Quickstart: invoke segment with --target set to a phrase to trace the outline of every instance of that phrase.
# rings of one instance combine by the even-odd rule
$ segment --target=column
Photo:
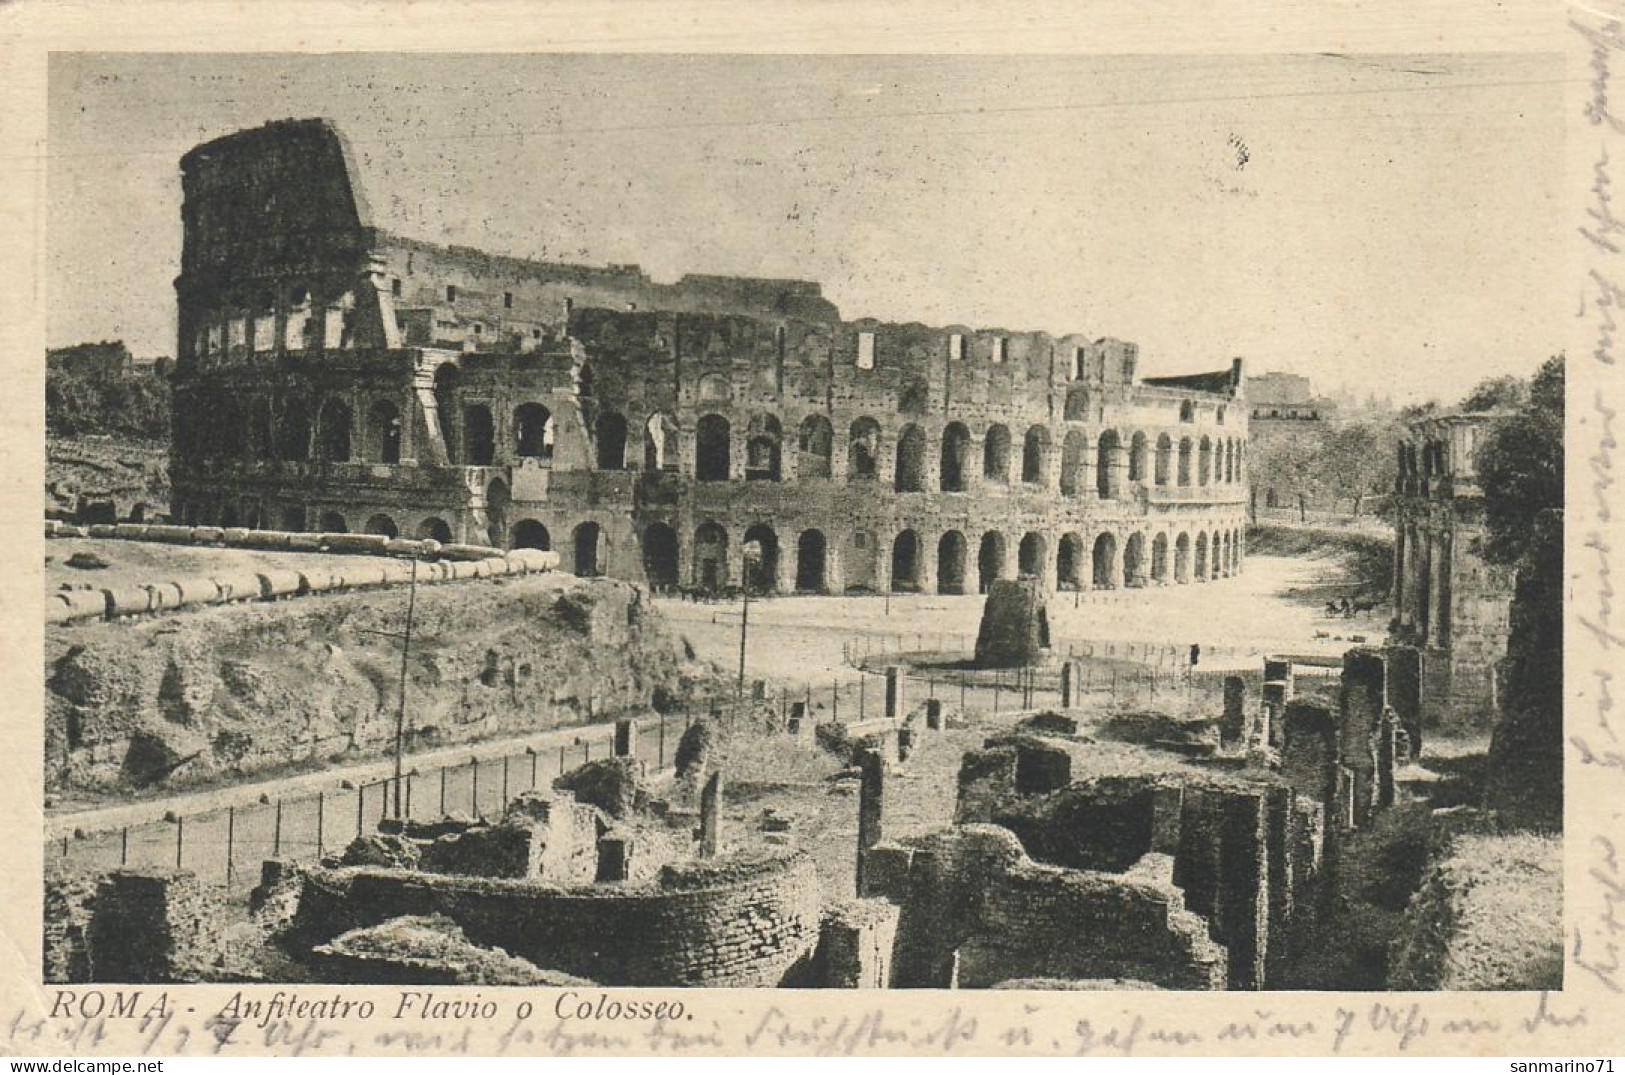
[[[722,777],[719,771],[711,774],[701,793],[700,859],[712,859],[718,857],[722,849],[721,819],[722,815]]]

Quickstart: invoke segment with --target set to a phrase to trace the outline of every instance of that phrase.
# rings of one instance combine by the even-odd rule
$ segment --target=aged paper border
[[[1625,395],[1611,352],[1616,310],[1625,300],[1625,257],[1584,240],[1578,228],[1607,212],[1592,183],[1611,167],[1625,170],[1625,124],[1600,113],[1610,65],[1625,71],[1625,32],[1606,28],[1625,17],[1625,3],[1467,5],[1440,0],[1383,0],[1334,10],[1310,0],[1216,6],[1199,2],[1063,4],[778,3],[293,3],[254,6],[210,2],[68,3],[24,0],[0,10],[0,69],[4,74],[0,232],[10,278],[0,292],[7,389],[0,452],[5,544],[26,565],[4,573],[2,757],[21,759],[0,783],[7,866],[0,878],[0,1053],[25,1056],[208,1055],[217,1043],[204,1024],[235,987],[147,987],[140,1012],[167,991],[167,1016],[96,1021],[48,1017],[56,990],[39,984],[43,692],[38,578],[43,452],[45,66],[49,51],[529,51],[1029,53],[1562,52],[1566,57],[1572,307],[1561,311],[1569,358],[1567,694],[1566,988],[1552,994],[1264,994],[669,991],[693,1013],[686,1047],[647,1037],[646,1027],[557,1022],[550,990],[488,990],[503,1010],[495,1023],[328,1022],[273,1040],[239,1030],[225,1054],[671,1054],[1257,1054],[1605,1056],[1625,1046],[1625,862],[1625,749],[1607,678],[1625,638],[1612,604],[1611,549],[1625,547],[1615,483],[1615,412]],[[397,989],[344,989],[393,1013]],[[519,1000],[535,1004],[529,1021],[513,1017]]]

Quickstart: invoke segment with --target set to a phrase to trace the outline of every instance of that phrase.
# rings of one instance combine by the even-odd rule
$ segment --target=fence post
[[[859,684],[860,688],[859,713],[859,719],[860,723],[865,719],[866,713],[866,676],[860,670],[860,677]]]
[[[657,772],[663,771],[665,766],[666,746],[665,748],[667,718],[663,711],[660,716],[658,743],[658,757]]]
[[[583,759],[583,763],[590,761],[590,741],[584,737],[582,741]]]
[[[530,749],[530,787],[533,791],[537,786],[538,777],[537,772],[539,754],[536,750]]]
[[[966,678],[963,672],[960,673],[960,708],[962,717],[966,708]]]
[[[559,774],[561,775],[565,772],[566,760],[566,746],[562,743],[559,748]]]
[[[60,857],[65,861],[68,856],[68,837],[64,836],[61,840],[61,850]]]
[[[413,777],[417,774],[414,770],[407,773],[406,778],[404,814],[402,821],[409,819],[412,814]]]
[[[121,842],[120,863],[121,867],[127,865],[128,861],[128,840],[129,830],[127,825],[121,829]]]
[[[184,818],[177,814],[176,825],[176,868],[180,869],[182,865],[184,835]],[[67,840],[64,836],[63,846],[64,850],[63,854],[66,858]]]
[[[388,807],[391,800],[390,793],[391,778],[387,777],[380,782],[381,793],[380,800],[380,811],[379,815],[380,821],[384,820],[388,815]],[[394,791],[399,792],[400,790],[398,783]]]
[[[445,816],[446,790],[446,769],[443,764],[439,770],[439,814],[443,817]]]
[[[480,769],[478,756],[471,757],[472,768],[471,813],[476,819],[481,817],[479,806],[479,777]]]
[[[359,838],[363,830],[364,824],[363,812],[366,783],[358,785],[356,791],[357,795],[356,816],[356,834]]]
[[[325,793],[319,790],[317,800],[317,857],[320,858],[324,849],[324,835]]]
[[[839,679],[837,676],[832,682],[832,698],[831,707],[832,711],[831,722],[839,725]]]
[[[509,799],[509,757],[505,754],[502,760],[502,792],[501,803],[504,810]]]
[[[229,887],[234,877],[234,850],[235,806],[228,806],[226,849],[226,883]]]

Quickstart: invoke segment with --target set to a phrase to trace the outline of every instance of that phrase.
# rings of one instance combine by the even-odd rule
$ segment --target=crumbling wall
[[[100,982],[194,982],[207,977],[224,955],[224,911],[217,893],[188,871],[152,871],[116,870],[102,876],[96,891],[88,936],[90,980]]]
[[[520,985],[561,986],[593,984],[581,978],[542,969],[498,949],[484,948],[469,942],[455,922],[440,916],[394,918],[377,926],[352,930],[312,950],[310,962],[318,978],[324,982],[376,986],[420,984],[433,985]]]
[[[456,923],[473,944],[498,948],[541,967],[583,977],[605,985],[774,987],[805,972],[819,937],[820,901],[816,869],[808,856],[794,853],[780,856],[740,855],[664,867],[656,882],[607,886],[559,886],[537,881],[449,876],[395,870],[351,869],[315,870],[307,879],[290,939],[304,951],[342,933],[404,915],[442,915]]]
[[[877,899],[853,899],[836,902],[825,907],[821,924],[820,937],[810,977],[813,982],[825,988],[889,988],[893,983],[892,970],[900,910],[893,903]]]

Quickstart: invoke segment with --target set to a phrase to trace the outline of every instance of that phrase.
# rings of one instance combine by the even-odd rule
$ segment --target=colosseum
[[[843,319],[815,282],[691,275],[663,285],[629,264],[598,267],[523,260],[396,236],[374,225],[347,142],[327,120],[285,120],[199,145],[182,158],[184,241],[179,279],[172,516],[187,523],[382,533],[558,550],[566,567],[642,580],[658,589],[968,593],[1021,573],[1056,590],[1197,582],[1238,572],[1244,554],[1247,424],[1241,360],[1210,374],[1142,378],[1135,344],[1108,338]]]

